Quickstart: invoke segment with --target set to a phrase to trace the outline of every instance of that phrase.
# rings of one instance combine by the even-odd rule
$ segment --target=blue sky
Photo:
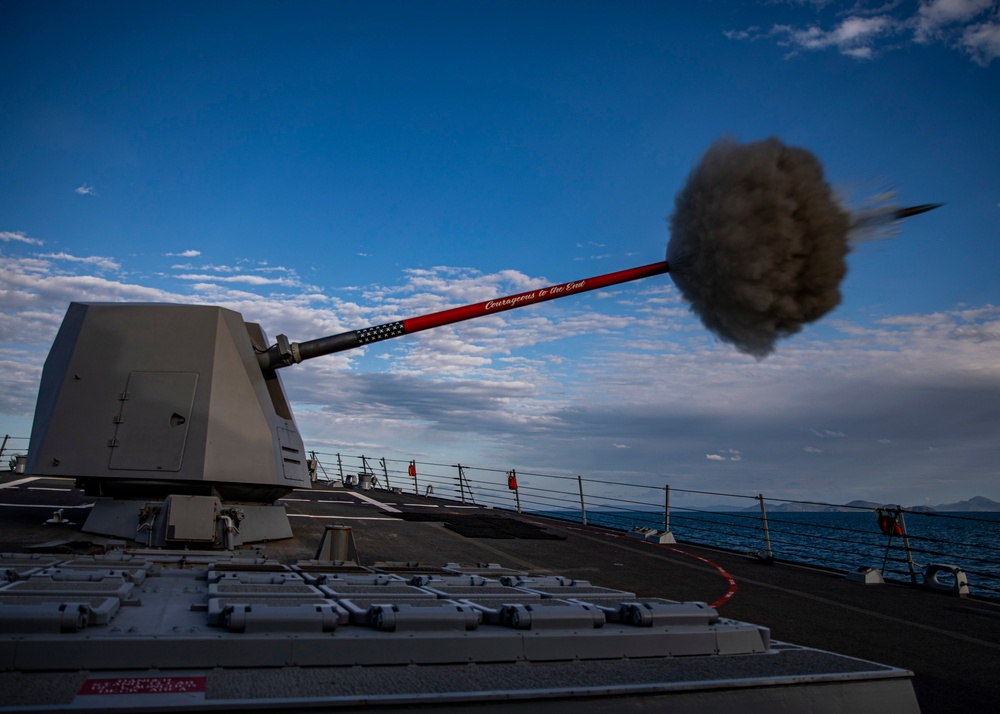
[[[28,435],[41,364],[71,300],[138,300],[221,304],[298,341],[662,260],[674,196],[706,148],[722,135],[748,142],[773,136],[816,153],[844,206],[855,209],[888,192],[899,205],[944,201],[945,207],[901,223],[898,235],[854,248],[840,306],[760,362],[718,341],[691,315],[668,277],[655,278],[319,359],[283,372],[307,446],[318,450],[611,478],[686,488],[830,501],[948,502],[981,495],[1000,500],[1000,131],[1000,1],[800,2],[160,3],[4,2],[0,11],[0,266],[0,433]]]

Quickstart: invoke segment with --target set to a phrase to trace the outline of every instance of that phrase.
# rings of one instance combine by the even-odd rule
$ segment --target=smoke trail
[[[899,233],[898,221],[901,217],[900,211],[910,209],[903,209],[896,201],[896,191],[887,190],[875,194],[866,199],[860,207],[851,210],[851,216],[850,240],[852,244],[885,240],[893,237]]]
[[[671,235],[666,252],[672,278],[700,320],[722,340],[733,344],[738,350],[762,359],[773,351],[776,340],[797,333],[804,324],[820,318],[840,302],[839,285],[845,274],[851,216],[837,204],[816,157],[804,149],[787,146],[775,138],[743,145],[724,137],[712,144],[675,199],[675,209],[669,220]]]

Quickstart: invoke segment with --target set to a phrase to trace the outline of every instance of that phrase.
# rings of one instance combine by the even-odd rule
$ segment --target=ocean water
[[[872,567],[881,570],[886,580],[910,582],[910,568],[907,560],[912,560],[917,582],[923,582],[924,567],[932,562],[958,566],[964,570],[969,581],[970,593],[979,596],[1000,599],[1000,513],[904,513],[909,548],[909,559],[902,536],[889,538],[881,533],[873,511],[844,512],[799,513],[774,512],[767,515],[768,533],[773,558],[847,571],[862,567]],[[759,513],[671,510],[670,529],[677,541],[704,544],[744,553],[766,555],[765,530]],[[629,531],[635,526],[664,529],[663,513],[636,511],[587,511],[588,523]],[[548,512],[564,519],[580,521],[580,512]]]

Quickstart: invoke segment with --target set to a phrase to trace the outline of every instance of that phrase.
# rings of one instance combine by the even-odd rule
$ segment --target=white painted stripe
[[[403,503],[398,505],[410,507],[437,508],[459,509],[476,510],[485,508],[487,507],[472,505],[444,504]]]
[[[356,501],[346,500],[336,500],[314,499],[302,499],[280,498],[279,502],[298,503],[315,503],[319,504],[336,503],[354,504]]]
[[[29,477],[17,480],[4,484],[0,485],[0,489],[13,487],[24,483],[28,483],[39,479],[42,477]]]
[[[400,513],[401,511],[387,504],[383,503],[359,493],[353,493],[352,496],[377,507],[382,510],[392,513]]]
[[[399,521],[399,519],[392,517],[376,517],[354,516],[326,515],[321,515],[299,514],[290,513],[286,515],[290,518],[320,518],[330,520],[348,520],[371,521]]]
[[[68,505],[64,504],[56,505],[8,503],[0,503],[0,506],[6,507],[25,508],[36,508],[55,509],[92,508],[95,504],[91,503],[76,505]]]

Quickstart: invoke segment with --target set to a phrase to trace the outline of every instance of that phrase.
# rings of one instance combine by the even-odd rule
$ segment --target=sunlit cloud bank
[[[281,372],[310,450],[421,459],[553,473],[578,473],[645,484],[728,491],[765,488],[774,497],[840,500],[898,498],[917,486],[933,500],[948,501],[986,493],[983,484],[995,483],[999,455],[993,427],[1000,419],[1000,365],[994,357],[1000,336],[1000,307],[988,305],[925,314],[887,315],[862,325],[833,315],[824,322],[824,339],[809,329],[784,344],[763,363],[714,340],[685,308],[670,282],[651,280],[436,329],[304,363]],[[7,278],[0,289],[0,413],[29,424],[42,363],[69,301],[142,301],[219,304],[261,324],[272,339],[280,332],[302,341],[548,285],[547,279],[509,270],[489,274],[448,266],[403,272],[397,284],[342,290],[305,284],[288,268],[190,271],[188,265],[165,270],[154,279],[130,280],[127,260],[29,253],[33,244],[16,241],[22,256],[0,254],[0,269]],[[113,265],[116,279],[105,276]]]
[[[805,25],[773,24],[769,29],[758,26],[725,31],[726,38],[737,40],[770,40],[787,49],[787,56],[792,57],[805,52],[833,50],[858,60],[871,60],[886,52],[911,44],[925,45],[941,44],[967,55],[977,65],[985,67],[1000,56],[1000,5],[994,0],[921,0],[915,9],[911,3],[840,3],[821,1],[795,4],[811,4],[817,11],[817,21]]]

